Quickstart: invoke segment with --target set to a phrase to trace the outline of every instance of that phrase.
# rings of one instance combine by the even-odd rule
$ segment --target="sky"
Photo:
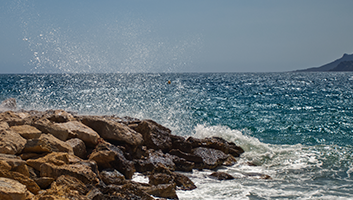
[[[84,0],[1,0],[0,5],[0,73],[92,73],[101,72],[105,73],[166,72],[282,72],[320,66],[339,58],[345,53],[353,54],[353,0],[298,0],[294,1],[284,0],[249,0],[245,1],[231,0],[180,0],[176,1],[156,0],[104,0],[100,1]]]

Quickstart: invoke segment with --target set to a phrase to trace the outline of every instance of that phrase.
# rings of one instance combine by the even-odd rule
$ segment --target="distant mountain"
[[[334,68],[328,71],[353,71],[353,61],[343,61],[341,62]]]
[[[302,70],[297,70],[294,72],[317,72],[334,71],[348,71],[346,70],[338,70],[340,69],[344,69],[344,67],[342,66],[339,68],[337,68],[340,63],[346,61],[353,61],[353,54],[344,54],[342,57],[332,62],[319,67],[310,68]],[[345,65],[348,63],[345,63],[341,65]],[[353,70],[347,70],[349,71],[353,71]]]

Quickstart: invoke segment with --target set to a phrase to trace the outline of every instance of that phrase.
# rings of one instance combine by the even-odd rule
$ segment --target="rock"
[[[65,141],[66,141],[69,135],[69,131],[63,128],[62,128],[49,120],[45,118],[42,118],[32,123],[32,125],[44,133],[48,133],[54,136],[60,140]]]
[[[0,153],[11,154],[17,154],[21,153],[21,152],[25,146],[26,142],[27,141],[23,138],[17,133],[13,131],[9,130],[0,130]]]
[[[259,173],[246,173],[243,175],[247,175],[245,176],[257,179],[272,179],[272,177],[268,175]]]
[[[17,106],[16,101],[16,99],[12,98],[11,98],[4,100],[0,105],[0,110],[15,110]]]
[[[93,188],[93,189],[89,191],[86,195],[86,198],[89,200],[105,200],[104,194],[97,188]]]
[[[177,157],[183,158],[188,161],[195,163],[202,163],[203,161],[202,157],[187,153],[183,152],[178,149],[172,149],[169,153],[172,155],[179,156]]]
[[[0,130],[4,130],[9,129],[9,126],[7,122],[0,122]]]
[[[27,191],[26,186],[22,184],[17,181],[7,178],[0,178],[0,199],[5,200],[25,200]]]
[[[193,162],[190,162],[183,158],[177,157],[179,156],[173,156],[172,154],[174,165],[175,163],[175,170],[178,171],[191,172],[195,165]]]
[[[76,120],[75,119],[71,114],[66,112],[67,111],[61,110],[50,110],[45,113],[45,117],[51,121],[52,122],[58,123],[62,123],[72,121]]]
[[[29,125],[22,125],[18,126],[13,126],[9,129],[19,134],[24,138],[26,139],[30,139],[39,138],[42,133],[41,131],[34,127]]]
[[[85,195],[88,191],[88,189],[86,185],[82,182],[76,178],[71,176],[65,175],[61,175],[61,176],[57,178],[55,182],[56,186],[65,186],[71,190],[75,190],[79,192],[81,195]]]
[[[40,191],[40,187],[37,185],[35,181],[29,178],[29,177],[22,174],[18,172],[14,171],[9,171],[5,169],[0,169],[0,177],[2,177],[12,179],[17,181],[26,186],[29,191],[35,194],[36,194]]]
[[[148,187],[140,187],[142,190],[151,195],[158,197],[170,199],[176,200],[179,199],[176,193],[175,187],[176,189],[176,184],[174,183],[170,183],[168,184],[163,184],[155,185]]]
[[[89,157],[89,160],[92,160],[96,162],[100,170],[111,168],[116,169],[124,175],[126,179],[131,179],[135,171],[136,171],[133,162],[126,159],[124,156],[123,151],[118,148],[108,143],[103,143],[105,144],[98,144],[96,148]]]
[[[73,154],[73,148],[68,144],[58,139],[52,135],[50,134],[43,134],[38,138],[28,140],[23,151],[25,153],[29,152],[34,153],[42,153],[49,152],[47,153],[54,152],[67,152],[71,154]]]
[[[226,154],[219,150],[202,147],[198,147],[193,150],[193,154],[202,158],[203,160],[203,164],[196,166],[200,169],[205,168],[209,169],[213,169],[223,164],[223,163],[228,157]]]
[[[236,157],[235,159],[232,155],[228,154],[228,158],[224,161],[223,165],[226,166],[232,166],[237,163]]]
[[[162,151],[158,150],[160,151],[155,151],[150,153],[148,158],[155,167],[161,164],[167,168],[168,169],[172,171],[174,171],[176,167],[174,162],[173,161],[173,156],[172,156],[169,154],[164,154]]]
[[[187,141],[185,138],[181,136],[171,135],[172,143],[172,149],[177,149],[183,152],[190,153],[191,153],[192,147],[192,146],[191,142]]]
[[[8,111],[0,113],[0,121],[2,121],[7,122],[9,126],[22,125],[24,125],[27,121],[27,119],[26,118],[30,116],[28,113],[19,112]]]
[[[234,177],[227,173],[223,172],[213,172],[210,176],[217,179],[218,180],[229,180],[234,179]]]
[[[126,183],[124,175],[117,171],[118,170],[112,169],[104,169],[100,174],[100,176],[104,183],[108,185],[113,184],[117,185],[121,185]]]
[[[127,126],[125,125],[111,120],[107,120],[103,118],[91,116],[81,117],[81,122],[96,131],[103,139],[107,140],[111,140],[126,143],[134,148],[143,144],[143,138],[141,134],[131,129]]]
[[[40,172],[40,177],[51,177],[55,179],[62,175],[69,175],[78,179],[86,184],[89,183],[94,184],[99,182],[97,174],[94,172],[95,170],[93,166],[89,163],[88,163],[75,156],[71,155],[67,153],[59,152],[59,153],[56,152],[49,154],[44,157],[36,159],[31,159],[27,160],[27,164]]]
[[[55,125],[58,126],[61,128],[66,130],[72,138],[73,137],[78,138],[85,142],[86,145],[90,147],[94,147],[98,144],[98,140],[100,137],[97,132],[96,132],[87,126],[77,121],[71,121],[64,123],[59,123]]]
[[[149,148],[151,148],[157,150],[161,150],[165,152],[168,152],[172,147],[171,130],[151,120],[142,120],[135,129],[138,132],[142,134],[144,141],[144,145],[145,145]]]
[[[196,188],[196,187],[192,181],[186,176],[182,174],[176,172],[172,172],[163,165],[159,164],[152,172],[153,173],[149,176],[150,184],[154,185],[170,183],[175,183],[180,189],[185,190],[191,190]]]
[[[238,157],[245,151],[240,147],[236,146],[235,143],[231,142],[227,142],[227,141],[219,137],[215,137],[202,139],[192,138],[194,137],[190,137],[186,140],[189,142],[190,142],[193,148],[202,147],[203,147],[220,150],[226,154],[230,154],[236,157]]]
[[[154,198],[152,197],[147,193],[138,187],[140,186],[131,182],[125,183],[127,184],[116,186],[118,185],[109,185],[101,190],[104,195],[104,199],[116,199],[133,200],[138,199],[149,200],[153,200]]]
[[[82,140],[77,138],[72,138],[74,139],[67,140],[66,143],[70,145],[73,149],[74,155],[75,155],[83,159],[87,158],[86,157],[87,151],[86,153],[86,148],[85,144]]]
[[[33,178],[33,179],[41,189],[46,189],[52,184],[55,179],[51,177],[41,177],[37,178]]]
[[[6,167],[0,167],[1,168],[7,169],[9,171],[14,171],[22,174],[25,176],[29,177],[29,171],[25,161],[24,161],[20,158],[16,156],[7,154],[0,154],[0,158],[1,162],[0,166],[4,166],[5,165],[4,162],[6,163]],[[11,167],[8,169],[7,165]]]

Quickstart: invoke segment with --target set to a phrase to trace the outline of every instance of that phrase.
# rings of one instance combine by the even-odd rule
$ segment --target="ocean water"
[[[177,191],[179,199],[344,199],[353,199],[353,85],[353,73],[182,73],[148,74],[125,73],[127,74],[18,74],[12,75],[0,74],[0,101],[10,98],[17,98],[18,109],[33,110],[62,109],[82,114],[128,116],[144,119],[151,119],[171,129],[173,134],[198,137],[220,136],[241,146],[245,151],[234,166],[217,169],[235,176],[234,180],[220,181],[207,177],[212,171],[204,170],[186,174],[196,183],[197,189],[190,191]],[[273,179],[260,179],[260,174],[270,175]],[[248,166],[249,161],[258,166]]]

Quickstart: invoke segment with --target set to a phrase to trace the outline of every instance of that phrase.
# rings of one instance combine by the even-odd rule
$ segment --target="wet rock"
[[[177,156],[181,158],[183,158],[188,161],[195,163],[202,163],[203,161],[202,157],[196,155],[183,152],[178,149],[172,149],[169,153],[169,154]]]
[[[164,184],[154,185],[147,187],[140,187],[142,190],[151,195],[158,197],[170,199],[176,200],[179,199],[176,193],[175,187],[176,189],[176,184],[174,183],[170,183],[168,184]]]
[[[202,164],[197,166],[199,169],[205,168],[209,169],[213,169],[217,167],[222,165],[223,163],[228,157],[226,154],[219,150],[202,147],[198,147],[193,150],[193,154],[202,158],[203,159],[203,163]]]
[[[100,176],[104,183],[108,185],[112,184],[119,185],[125,184],[125,179],[124,175],[117,171],[118,170],[112,169],[104,169],[100,174]]]
[[[142,120],[135,129],[138,132],[142,134],[144,141],[144,145],[145,145],[149,148],[151,148],[157,150],[161,150],[165,152],[168,152],[172,147],[171,130],[151,120]]]
[[[272,179],[272,177],[268,175],[259,173],[244,173],[244,175],[247,175],[245,176],[257,179]]]
[[[39,138],[42,133],[41,131],[34,127],[29,125],[22,125],[18,126],[13,126],[9,129],[19,134],[24,138],[26,139],[30,139]]]
[[[7,99],[1,102],[0,106],[0,110],[15,110],[17,106],[16,101],[16,99],[14,98],[11,98]]]
[[[127,126],[125,125],[111,120],[107,120],[103,118],[91,116],[85,116],[80,118],[82,123],[93,129],[95,131],[104,139],[107,140],[111,140],[126,143],[131,146],[135,148],[138,146],[142,145],[143,141],[143,138],[141,134],[131,129]]]
[[[27,191],[26,186],[22,184],[17,181],[7,178],[0,178],[0,199],[7,200],[25,200]]]
[[[133,162],[128,160],[124,157],[124,153],[118,148],[108,143],[103,143],[105,144],[98,144],[96,148],[91,154],[88,159],[96,162],[100,170],[111,168],[116,169],[123,174],[124,174],[125,178],[130,179],[131,179],[135,171],[134,163]]]
[[[223,165],[226,166],[232,166],[237,163],[236,157],[235,159],[232,155],[228,154],[228,158],[224,161]]]
[[[21,153],[21,152],[25,146],[26,142],[26,140],[17,133],[13,131],[9,130],[0,130],[0,153],[11,154],[17,154]]]
[[[87,151],[86,152],[86,147],[85,143],[81,140],[77,138],[72,138],[74,139],[67,140],[66,143],[70,145],[73,149],[74,155],[75,155],[83,159],[87,158],[86,157]]]
[[[73,148],[68,144],[58,139],[52,135],[50,134],[43,134],[38,138],[28,140],[23,151],[25,153],[29,152],[32,153],[59,152],[67,152],[73,154]]]
[[[210,176],[217,179],[218,180],[230,180],[234,179],[234,177],[227,173],[223,172],[213,172]]]
[[[156,166],[161,165],[165,166],[168,169],[172,171],[174,171],[176,167],[174,162],[173,161],[173,156],[172,156],[169,154],[164,154],[162,151],[158,150],[160,151],[156,151],[149,153],[149,157],[148,158],[153,165]]]
[[[149,159],[145,158],[143,159],[134,160],[134,165],[137,172],[143,173],[151,171],[156,167],[154,165]]]
[[[126,183],[127,184],[116,186],[118,185],[109,185],[101,190],[104,195],[105,199],[116,199],[133,200],[138,199],[149,200],[153,200],[154,198],[152,197],[147,193],[141,189],[140,189],[138,185],[130,182]]]
[[[55,125],[65,130],[69,133],[70,137],[78,138],[85,142],[86,145],[90,147],[94,147],[98,144],[98,140],[100,137],[97,132],[96,132],[87,126],[77,121],[71,121],[64,123],[59,123]]]
[[[36,127],[38,129],[42,132],[44,133],[48,133],[54,136],[60,140],[65,141],[66,141],[69,135],[69,131],[57,125],[49,120],[45,118],[42,118],[32,123],[32,126]]]
[[[238,157],[245,151],[240,147],[236,146],[235,143],[231,142],[228,142],[222,138],[218,137],[207,138],[203,139],[199,139],[191,137],[190,137],[186,140],[192,144],[193,148],[199,147],[203,147],[220,150],[226,154],[230,154],[236,157]]]
[[[95,188],[91,189],[86,195],[86,198],[89,200],[105,200],[104,194],[97,188]]]
[[[191,153],[192,147],[193,149],[191,142],[187,141],[184,137],[181,136],[171,135],[172,143],[172,149],[177,149],[183,152],[190,153]]]
[[[178,171],[191,172],[195,165],[193,162],[190,162],[183,158],[182,158],[175,156],[172,155],[173,159],[173,161],[175,164],[175,170]]]

